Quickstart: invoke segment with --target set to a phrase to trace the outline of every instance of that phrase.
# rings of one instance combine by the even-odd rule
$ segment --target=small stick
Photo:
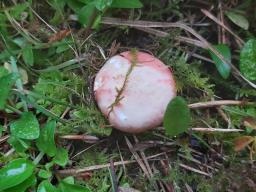
[[[256,103],[254,102],[239,101],[235,100],[221,100],[217,101],[213,101],[201,102],[190,104],[187,106],[191,109],[203,108],[216,107],[223,105],[256,105]]]
[[[150,179],[151,175],[150,177],[150,174],[147,169],[144,163],[143,162],[143,158],[142,160],[136,151],[135,151],[131,143],[127,137],[125,135],[125,139],[128,147],[134,157],[145,174],[148,179]]]
[[[82,140],[86,142],[93,143],[97,142],[98,140],[99,142],[99,138],[95,137],[96,136],[84,135],[63,135],[65,136],[60,136],[58,137],[62,139],[73,140]]]
[[[190,171],[194,171],[193,172],[207,176],[211,178],[213,176],[211,174],[204,172],[194,168],[181,163],[180,162],[179,166]]]
[[[225,133],[236,132],[241,132],[245,130],[240,129],[230,129],[216,128],[191,128],[192,131],[205,132],[221,132]]]
[[[196,159],[192,157],[192,158],[186,156],[182,154],[178,154],[178,156],[182,158],[193,162],[198,164],[202,166],[204,166],[209,169],[216,171],[217,171],[219,170],[208,165],[203,163]]]
[[[6,136],[2,136],[0,139],[0,144],[6,141],[6,139],[7,141],[10,136],[11,135],[9,135],[4,135]]]
[[[222,22],[217,19],[219,18],[217,18],[208,11],[204,9],[201,9],[201,13],[202,12],[209,18],[219,25],[235,37],[239,42],[239,43],[240,49],[244,43],[244,41],[229,28]]]

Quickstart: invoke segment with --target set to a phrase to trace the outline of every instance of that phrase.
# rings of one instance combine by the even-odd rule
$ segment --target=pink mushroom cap
[[[96,101],[101,111],[108,119],[112,126],[122,131],[132,133],[138,133],[157,127],[162,123],[164,114],[167,106],[171,99],[176,96],[175,82],[172,73],[169,68],[158,59],[148,53],[140,52],[133,53],[128,51],[112,57],[105,63],[96,76],[94,84],[94,89]],[[123,86],[123,91],[122,91],[118,101],[116,100],[118,93],[122,88]],[[135,60],[136,62],[129,75],[127,74]],[[127,76],[127,80],[124,84],[126,76]],[[134,61],[134,54],[136,58]]]

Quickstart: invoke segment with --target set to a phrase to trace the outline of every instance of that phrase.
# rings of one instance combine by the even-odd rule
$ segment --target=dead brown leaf
[[[48,38],[48,42],[50,43],[62,40],[63,39],[71,34],[71,29],[66,29],[62,30],[54,34]]]
[[[250,136],[242,136],[237,138],[236,138],[234,142],[234,150],[237,151],[237,152],[242,150],[252,142],[254,141],[254,137]]]
[[[249,127],[256,130],[256,119],[252,117],[245,117],[242,121],[244,126]]]

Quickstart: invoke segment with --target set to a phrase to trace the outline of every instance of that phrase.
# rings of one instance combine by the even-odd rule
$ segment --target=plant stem
[[[23,113],[19,110],[9,105],[6,105],[6,108],[18,114],[22,114]]]
[[[40,162],[43,157],[45,153],[44,152],[40,152],[34,160],[33,163],[36,165]]]
[[[12,72],[19,74],[19,73],[16,61],[14,57],[12,55],[10,58],[11,68],[12,66]],[[16,86],[18,90],[23,91],[23,87],[22,82],[20,76],[19,77],[16,81]],[[28,110],[27,103],[22,99],[23,106],[24,110],[25,111],[27,112]]]

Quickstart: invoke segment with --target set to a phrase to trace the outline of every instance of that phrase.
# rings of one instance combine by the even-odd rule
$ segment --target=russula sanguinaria
[[[96,76],[94,84],[94,91],[97,104],[101,111],[108,119],[112,126],[122,131],[132,133],[139,133],[153,128],[158,126],[162,123],[164,114],[169,101],[176,96],[175,84],[173,76],[169,68],[158,59],[147,53],[135,51],[128,51],[112,57],[105,63]]]

